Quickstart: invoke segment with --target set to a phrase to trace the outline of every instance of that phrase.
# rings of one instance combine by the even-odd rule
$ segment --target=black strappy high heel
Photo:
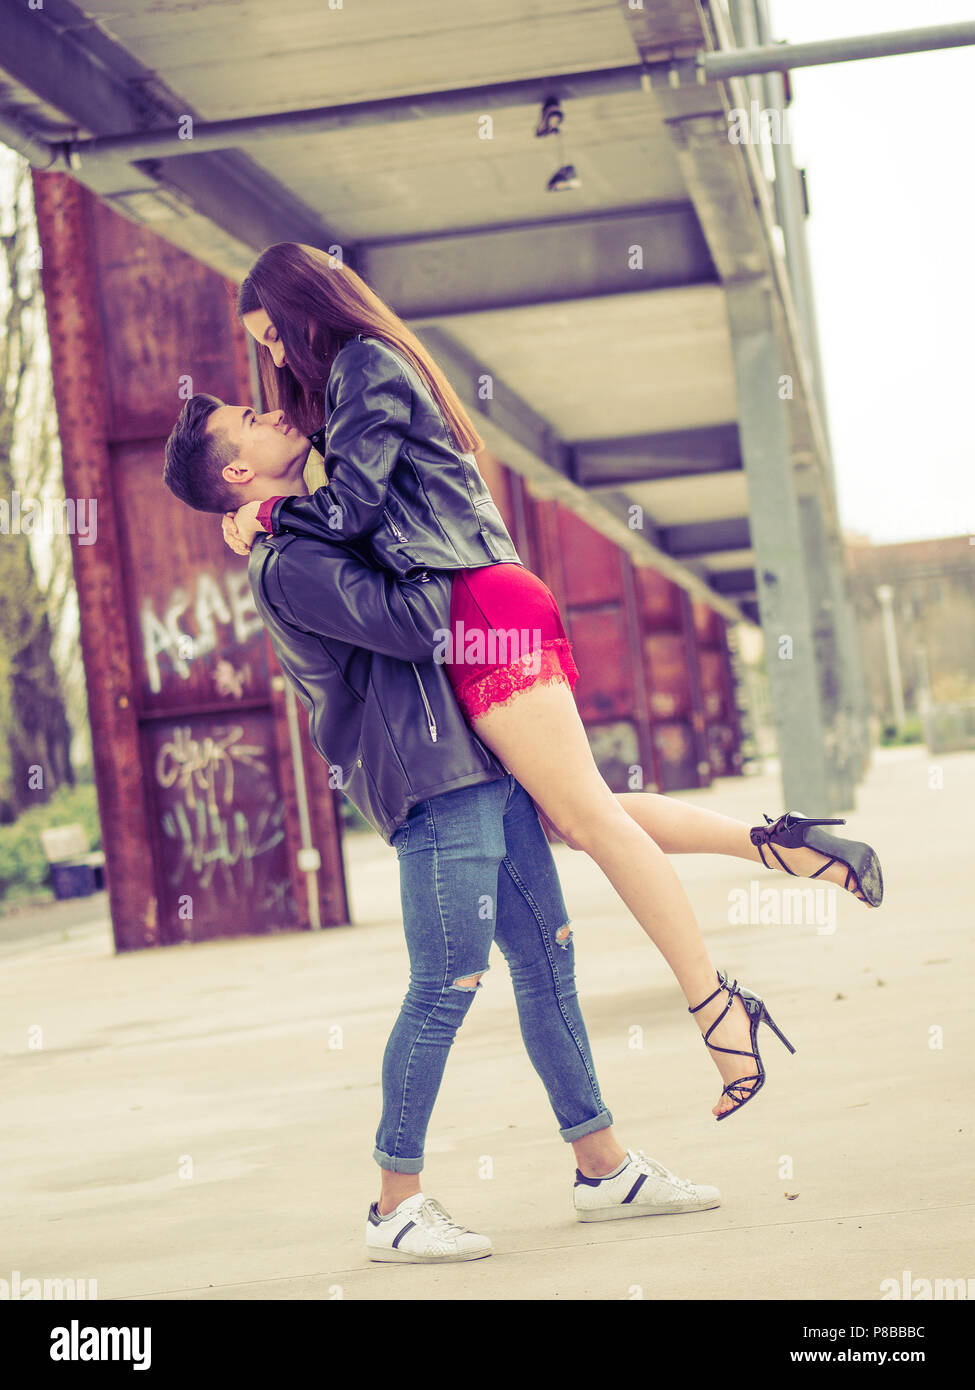
[[[751,1057],[758,1063],[758,1074],[741,1078],[723,1087],[722,1094],[728,1094],[735,1103],[733,1109],[725,1111],[715,1117],[719,1121],[734,1113],[750,1100],[763,1086],[766,1075],[759,1051],[756,1045],[756,1037],[759,1026],[762,1022],[766,1023],[793,1055],[796,1050],[773,1022],[762,1000],[749,991],[740,987],[736,979],[732,985],[727,985],[727,976],[722,972],[717,972],[719,988],[700,1004],[687,1010],[693,1014],[709,1003],[724,989],[728,991],[728,998],[724,1011],[712,1023],[703,1036],[704,1043],[710,1050]],[[732,1007],[735,995],[740,998],[749,1017],[751,1030],[750,1041],[752,1051],[748,1053],[735,1049],[719,1047],[708,1042],[710,1035],[726,1016]]]
[[[883,881],[879,859],[872,847],[865,843],[845,839],[816,827],[847,824],[844,819],[810,818],[798,813],[786,813],[774,821],[765,813],[766,825],[750,829],[750,839],[758,848],[764,867],[775,869],[765,858],[764,847],[768,846],[782,870],[794,876],[816,878],[837,861],[847,866],[847,874],[843,887],[848,890],[851,878],[870,906],[878,907],[883,900]],[[812,875],[796,875],[776,852],[775,845],[789,849],[808,847],[829,857],[827,862]]]

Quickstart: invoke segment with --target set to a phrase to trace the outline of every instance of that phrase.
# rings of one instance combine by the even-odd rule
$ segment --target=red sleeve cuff
[[[271,524],[271,512],[276,502],[282,499],[279,497],[272,497],[262,502],[258,510],[257,517],[258,522],[266,532],[271,533],[272,529]]]

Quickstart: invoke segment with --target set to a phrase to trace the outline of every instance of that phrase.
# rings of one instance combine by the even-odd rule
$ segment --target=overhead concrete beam
[[[726,551],[749,550],[752,542],[748,518],[742,517],[677,525],[664,528],[661,532],[661,541],[668,553],[676,558],[702,558],[708,555],[716,555]]]
[[[742,467],[738,426],[734,421],[728,424],[626,437],[573,442],[577,480],[584,485],[593,486],[630,482],[646,483],[671,479],[740,471]]]
[[[734,596],[740,598],[757,592],[757,586],[754,568],[748,568],[718,572],[713,575],[711,581],[713,586],[718,592],[730,597]]]
[[[241,275],[260,249],[276,240],[295,239],[325,247],[338,241],[330,229],[308,208],[238,151],[186,161],[171,158],[140,169],[118,153],[83,169],[62,168],[129,219],[150,225],[152,230],[227,276]],[[180,114],[193,114],[158,79],[67,0],[47,0],[35,10],[19,0],[0,0],[0,27],[4,40],[0,69],[65,118],[66,126],[100,135],[163,124],[170,130]]]
[[[483,230],[358,244],[357,268],[400,313],[418,324],[468,312],[716,282],[717,273],[693,206],[654,207]],[[632,248],[639,247],[643,265],[634,268]]]

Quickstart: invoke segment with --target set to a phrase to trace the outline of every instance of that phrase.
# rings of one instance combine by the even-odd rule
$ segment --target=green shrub
[[[884,724],[880,737],[880,741],[883,746],[890,746],[910,744],[923,742],[924,738],[923,728],[920,718],[912,715],[907,717],[899,730],[895,724],[891,723]]]
[[[43,895],[49,888],[49,868],[40,838],[40,832],[51,827],[78,823],[84,828],[90,852],[101,848],[101,832],[94,784],[87,784],[59,788],[48,801],[23,813],[13,824],[0,826],[0,904],[33,894]]]

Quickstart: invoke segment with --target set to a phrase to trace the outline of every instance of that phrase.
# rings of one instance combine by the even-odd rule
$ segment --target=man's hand
[[[264,530],[257,519],[257,513],[261,504],[260,500],[247,503],[235,513],[229,512],[225,513],[222,519],[223,537],[228,546],[238,554],[243,555],[249,554],[256,535]]]

